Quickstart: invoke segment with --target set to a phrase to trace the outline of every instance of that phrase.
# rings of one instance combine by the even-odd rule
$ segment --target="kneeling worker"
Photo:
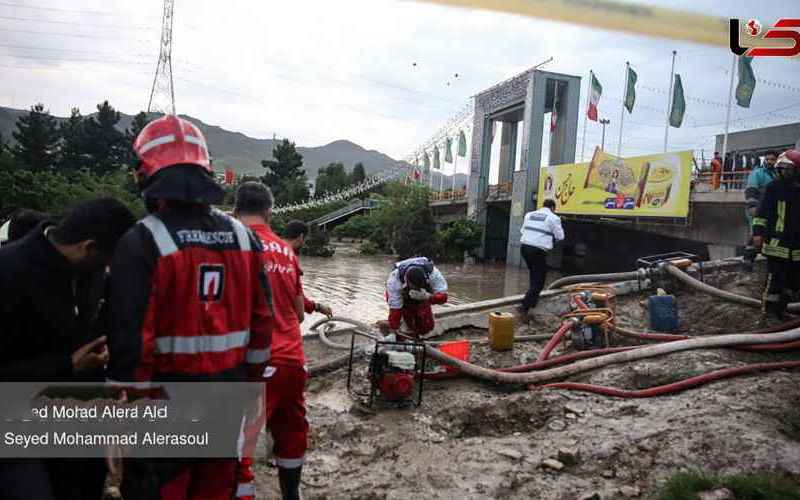
[[[386,288],[386,295],[390,310],[388,320],[388,326],[390,330],[396,331],[400,328],[401,320],[405,323],[409,335],[416,338],[425,335],[433,329],[434,325],[433,314],[431,308],[431,304],[443,304],[447,302],[447,284],[442,274],[427,257],[415,257],[398,262],[388,278]]]

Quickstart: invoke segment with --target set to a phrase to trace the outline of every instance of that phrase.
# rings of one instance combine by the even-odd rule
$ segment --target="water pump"
[[[347,387],[351,395],[368,397],[368,405],[372,406],[374,400],[378,395],[387,403],[404,405],[411,404],[417,406],[421,405],[426,357],[426,351],[424,343],[415,339],[407,339],[410,341],[382,340],[377,341],[371,354],[367,374],[370,387],[370,394],[359,394],[352,389],[353,362],[356,349],[352,341],[348,368]]]
[[[415,382],[415,368],[416,362],[414,354],[407,352],[388,350],[376,352],[371,358],[369,375],[372,382],[385,400],[392,402],[400,402],[412,399]]]

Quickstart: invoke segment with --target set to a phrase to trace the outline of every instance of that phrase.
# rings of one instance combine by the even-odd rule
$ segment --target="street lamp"
[[[601,146],[601,150],[604,150],[605,129],[610,122],[610,119],[600,119],[599,122],[602,126],[602,135]]]

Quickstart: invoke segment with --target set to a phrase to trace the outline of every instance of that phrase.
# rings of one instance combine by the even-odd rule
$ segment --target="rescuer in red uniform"
[[[245,182],[237,189],[234,215],[245,224],[261,239],[263,248],[263,261],[273,292],[273,302],[275,314],[275,327],[272,339],[271,357],[264,375],[267,383],[265,419],[274,441],[273,453],[278,470],[280,486],[283,498],[292,500],[299,499],[299,489],[302,467],[307,444],[309,427],[306,418],[304,392],[307,375],[300,324],[304,318],[304,300],[299,263],[292,247],[273,232],[269,225],[273,203],[272,192],[260,182]],[[239,498],[254,498],[254,492],[246,483],[253,475],[240,471]],[[248,470],[251,463],[246,457],[242,460],[241,469]]]
[[[396,263],[394,269],[389,275],[386,286],[386,297],[390,309],[388,321],[380,323],[381,328],[396,331],[400,328],[401,320],[405,323],[409,335],[415,337],[423,336],[434,328],[434,321],[431,304],[444,304],[447,300],[447,282],[439,270],[427,257],[414,257]]]
[[[150,214],[128,231],[118,245],[112,263],[108,378],[124,387],[141,387],[152,381],[232,381],[260,380],[269,356],[270,338],[273,326],[269,302],[270,287],[261,265],[261,244],[242,223],[209,206],[222,200],[222,189],[213,179],[206,142],[199,129],[188,121],[169,114],[147,124],[132,145],[139,161],[135,175]],[[126,459],[122,489],[125,499],[230,499],[236,491],[236,458],[224,459]],[[237,408],[231,408],[231,419],[241,419]],[[236,437],[234,432],[232,446],[235,451]]]

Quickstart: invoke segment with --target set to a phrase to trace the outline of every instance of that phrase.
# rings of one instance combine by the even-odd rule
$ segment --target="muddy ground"
[[[448,498],[590,499],[647,498],[657,493],[667,478],[677,471],[692,469],[721,473],[763,471],[800,477],[800,389],[797,372],[777,371],[721,381],[675,395],[646,399],[621,399],[560,390],[529,391],[522,387],[497,386],[465,379],[426,382],[422,405],[418,408],[394,408],[379,404],[369,409],[346,392],[346,368],[310,380],[307,393],[308,417],[312,432],[303,478],[303,494],[306,499],[350,498],[367,499]],[[787,358],[787,354],[754,354],[720,349],[688,352],[603,369],[569,379],[629,389],[651,387],[718,368]],[[696,335],[754,330],[764,325],[758,311],[669,286],[678,299],[682,333]],[[499,367],[533,361],[544,343],[540,342],[518,343],[512,352],[494,353],[485,345],[473,345],[471,361],[480,365]],[[764,273],[762,268],[750,275],[722,271],[704,276],[710,284],[758,298]],[[563,294],[539,306],[530,326],[518,327],[517,334],[555,332],[567,299]],[[647,327],[647,310],[640,304],[649,293],[617,298],[618,323],[641,330]],[[268,466],[268,456],[258,458],[257,475],[259,498],[278,498],[276,469]],[[451,338],[486,337],[486,331],[470,328],[448,333]],[[360,361],[356,369],[360,390],[365,390],[366,361]],[[614,338],[616,346],[636,343],[623,338]],[[562,353],[562,345],[551,356]]]

